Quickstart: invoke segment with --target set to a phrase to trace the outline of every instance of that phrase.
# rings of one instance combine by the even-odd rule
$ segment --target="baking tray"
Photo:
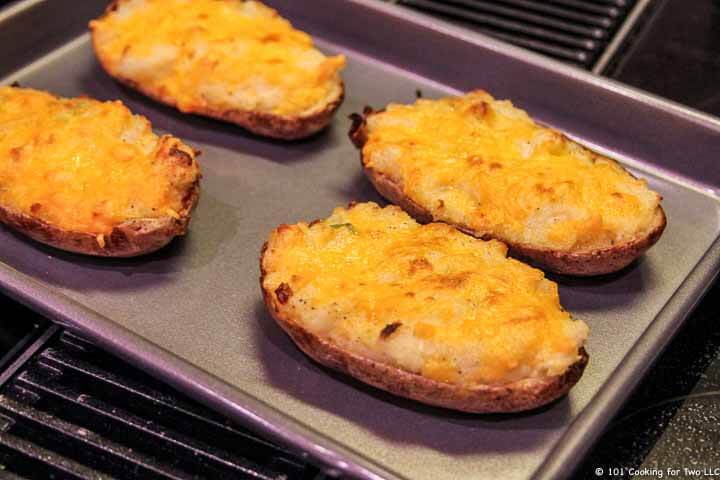
[[[202,150],[203,192],[187,237],[148,257],[130,260],[96,259],[60,252],[0,229],[0,288],[50,318],[86,336],[206,404],[334,469],[362,478],[560,478],[568,475],[683,321],[718,272],[720,253],[720,121],[696,112],[458,28],[373,0],[268,1],[314,37],[326,52],[344,52],[350,60],[346,74],[347,98],[330,129],[306,142],[282,143],[257,138],[227,124],[176,113],[116,84],[103,73],[93,57],[87,35],[64,41],[43,57],[18,69],[5,67],[5,83],[13,81],[67,95],[86,93],[101,99],[120,98],[134,110],[149,117],[159,131],[170,131]],[[334,207],[355,200],[380,200],[362,174],[357,153],[346,137],[349,113],[395,101],[412,101],[418,88],[430,97],[480,87],[510,99],[540,120],[623,161],[662,194],[670,225],[659,243],[641,260],[619,275],[596,279],[558,278],[563,305],[592,327],[589,342],[590,363],[583,378],[567,397],[539,411],[517,415],[468,415],[431,408],[390,396],[320,367],[303,356],[264,311],[258,284],[258,254],[267,235],[277,224],[326,216]],[[0,32],[26,25],[56,35],[57,2],[35,0],[14,5],[12,13],[0,16]],[[11,44],[0,43],[0,58],[9,58],[8,51],[31,51],[20,35]],[[87,21],[66,7],[62,20]],[[91,2],[99,11],[104,2]]]

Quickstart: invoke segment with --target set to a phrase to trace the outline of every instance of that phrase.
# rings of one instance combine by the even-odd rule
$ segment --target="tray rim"
[[[547,70],[552,70],[563,75],[595,85],[656,108],[680,114],[687,119],[697,120],[709,127],[720,129],[720,118],[691,107],[686,106],[678,102],[597,74],[563,62],[494,38],[490,36],[427,14],[392,3],[387,3],[380,0],[343,0],[349,3],[372,9],[400,20],[417,24],[429,30],[448,35],[473,44],[482,43],[483,47],[492,47],[493,51],[519,60]]]
[[[330,475],[341,473],[364,479],[400,479],[404,477],[369,459],[360,452],[339,443],[249,394],[235,387],[76,301],[0,261],[0,291],[64,327],[80,334],[127,361],[143,368],[152,375],[247,426],[325,466]],[[532,476],[537,480],[569,477],[605,429],[607,422],[602,420],[615,414],[650,368],[720,273],[720,236],[718,236],[595,395],[569,425]],[[495,52],[612,92],[657,109],[677,115],[686,120],[720,132],[720,119],[661,97],[588,72],[427,15],[375,0],[344,0],[350,3],[477,45],[490,48]],[[57,55],[69,46],[83,41],[89,35],[85,33],[68,40],[1,79],[2,84]],[[11,21],[14,16],[31,8],[41,8],[44,0],[21,0],[0,9],[0,23]],[[702,184],[702,191],[718,201],[720,194],[719,187]],[[643,365],[632,370],[624,364]],[[683,184],[686,178],[673,179]]]

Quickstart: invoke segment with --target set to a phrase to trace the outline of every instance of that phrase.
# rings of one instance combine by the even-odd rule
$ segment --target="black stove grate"
[[[626,20],[636,2],[635,0],[393,0],[393,2],[452,20],[459,21],[473,29],[513,44],[533,50],[588,69],[593,67],[612,40],[615,34]]]
[[[179,396],[176,392],[76,336],[66,332],[57,334],[19,369],[0,390],[0,476],[7,475],[11,478],[46,479],[132,478],[145,479],[195,479],[206,478],[274,480],[284,479],[317,480],[325,477],[322,472],[291,453],[254,436],[231,424],[221,416]]]

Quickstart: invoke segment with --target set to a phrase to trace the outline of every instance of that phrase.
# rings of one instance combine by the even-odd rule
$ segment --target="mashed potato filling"
[[[308,114],[338,95],[340,87],[339,72],[345,64],[344,56],[326,57],[316,49],[310,36],[295,29],[275,11],[256,1],[222,0],[123,0],[118,3],[114,11],[91,23],[95,36],[98,53],[111,71],[167,98],[173,99],[181,111],[193,111],[201,108],[251,110],[287,116]]]
[[[41,91],[0,86],[0,205],[42,220],[60,229],[104,235],[110,233],[115,226],[130,219],[176,216],[183,207],[183,197],[188,185],[196,181],[199,174],[198,168],[190,152],[179,153],[184,147],[178,141],[175,153],[160,150],[168,148],[169,142],[160,142],[147,119],[134,115],[120,102],[101,102],[86,98],[64,99]]]
[[[514,107],[509,101],[498,101],[481,90],[461,96],[434,100],[419,100],[413,105],[393,104],[368,119],[368,138],[362,152],[368,167],[391,178],[402,187],[405,195],[432,213],[434,219],[468,227],[480,236],[485,235],[514,243],[562,251],[582,251],[607,247],[644,236],[652,228],[661,197],[648,188],[644,180],[634,178],[614,161],[586,149],[555,131],[537,124],[523,111]]]
[[[502,384],[518,380],[559,375],[580,358],[578,352],[587,337],[588,327],[581,321],[575,321],[561,308],[556,284],[546,279],[541,271],[506,257],[507,247],[498,241],[483,241],[463,234],[444,224],[420,225],[397,207],[381,208],[372,202],[346,209],[338,208],[327,220],[279,227],[271,236],[263,261],[265,274],[263,287],[288,309],[293,319],[309,331],[355,353],[443,382],[469,384]]]

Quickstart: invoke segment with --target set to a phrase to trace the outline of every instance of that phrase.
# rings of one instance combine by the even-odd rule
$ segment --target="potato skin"
[[[239,126],[257,135],[288,141],[302,139],[310,136],[325,128],[331,121],[333,116],[344,100],[344,84],[341,83],[338,91],[333,98],[326,99],[326,103],[312,113],[300,116],[286,116],[276,115],[264,112],[238,109],[218,109],[196,105],[188,112],[231,123]],[[108,60],[101,55],[96,35],[92,34],[93,47],[100,64],[107,74],[119,82],[139,92],[156,101],[177,109],[177,102],[160,89],[153,89],[118,74],[110,68]],[[101,18],[115,11],[124,0],[114,0],[107,8]]]
[[[105,257],[133,257],[153,252],[165,246],[174,238],[186,234],[192,211],[197,204],[200,190],[198,178],[187,190],[183,198],[183,208],[178,213],[179,218],[167,217],[136,219],[132,219],[115,226],[109,235],[104,235],[104,246],[100,245],[97,234],[63,229],[37,218],[0,205],[0,222],[37,241],[59,249],[82,254]],[[174,146],[181,142],[172,136],[165,136],[160,139],[165,145],[159,152],[172,152]],[[190,155],[187,151],[183,150],[183,154]]]
[[[510,242],[503,238],[499,238],[489,235],[479,235],[466,225],[453,225],[458,229],[466,233],[485,240],[495,238],[509,245],[511,255],[527,260],[545,270],[561,274],[576,276],[595,276],[617,272],[625,268],[657,242],[666,227],[667,221],[665,212],[659,205],[654,218],[653,228],[643,237],[634,239],[628,242],[601,249],[581,251],[561,251],[539,248],[526,244]],[[366,106],[362,114],[351,115],[353,122],[348,136],[359,150],[364,173],[381,195],[391,202],[398,205],[421,223],[443,220],[434,219],[431,212],[416,203],[405,195],[401,186],[396,180],[369,167],[362,153],[362,149],[367,141],[367,118],[378,112]]]
[[[272,317],[302,351],[318,363],[351,376],[363,382],[396,395],[431,405],[471,413],[510,413],[530,410],[549,403],[565,395],[580,379],[588,362],[588,355],[584,348],[579,350],[580,359],[561,375],[547,378],[522,380],[502,385],[475,385],[471,387],[437,381],[408,371],[366,358],[341,348],[321,338],[304,328],[283,305],[282,296],[277,292],[268,291],[264,287],[265,270],[263,266],[268,244],[264,243],[260,260],[260,284],[265,304]]]
[[[344,88],[341,84],[339,95],[319,110],[309,115],[288,117],[270,114],[265,112],[252,111],[236,109],[226,110],[214,109],[207,107],[195,106],[190,113],[196,114],[235,124],[257,135],[288,141],[306,138],[324,129],[331,121],[335,112],[343,102],[344,96]],[[169,106],[177,107],[175,100],[163,94],[163,92],[147,88],[134,81],[122,77],[110,71],[99,55],[101,65],[107,73],[121,83],[142,93],[152,99]]]

